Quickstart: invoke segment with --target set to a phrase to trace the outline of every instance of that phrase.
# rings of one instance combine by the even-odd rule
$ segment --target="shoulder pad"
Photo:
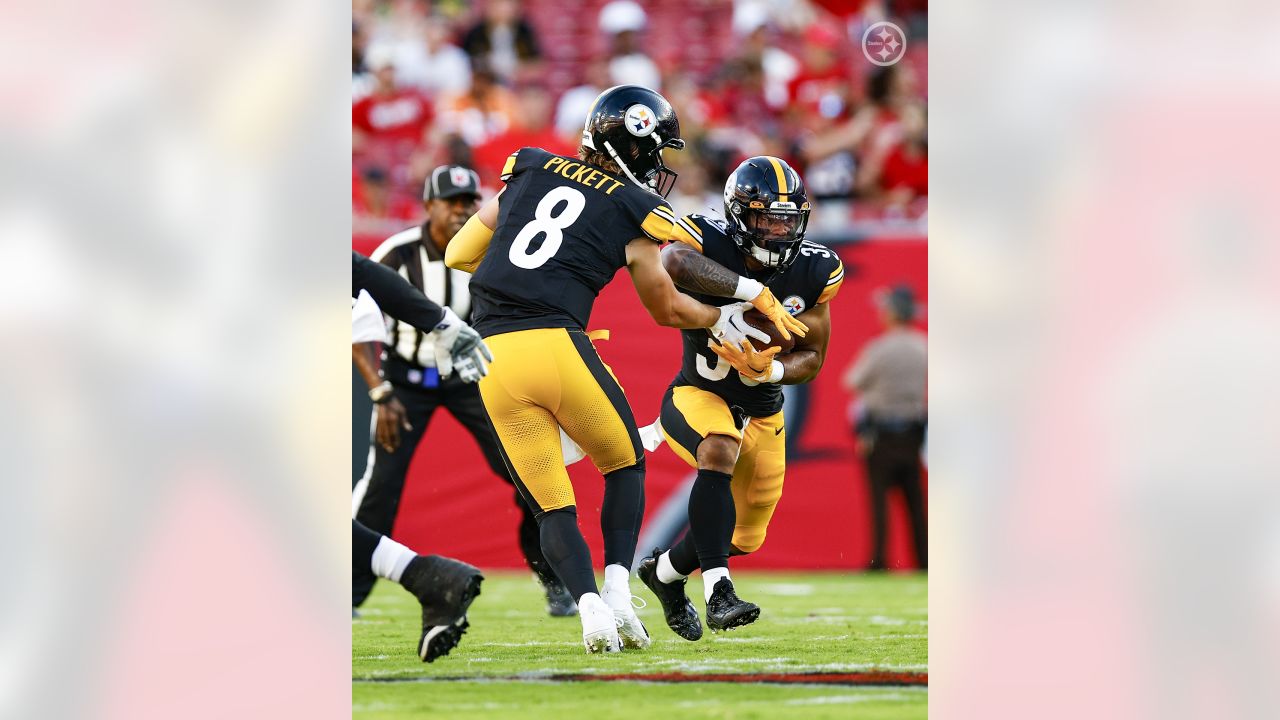
[[[677,220],[671,207],[665,202],[660,202],[645,215],[641,223],[641,229],[648,237],[661,244],[665,244],[676,240],[676,228]]]
[[[818,304],[829,302],[837,293],[844,279],[844,269],[843,264],[835,252],[820,245],[810,243],[806,241],[801,254],[811,246],[815,250],[810,253],[815,261],[813,273],[815,283],[819,283],[822,289],[817,300]]]

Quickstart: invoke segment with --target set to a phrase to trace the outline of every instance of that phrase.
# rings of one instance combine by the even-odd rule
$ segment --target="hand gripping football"
[[[751,326],[769,335],[771,340],[766,344],[753,338],[749,339],[757,351],[774,346],[780,347],[780,355],[791,351],[795,344],[794,336],[790,339],[784,339],[773,322],[766,316],[757,310],[749,309],[743,316],[744,320]]]

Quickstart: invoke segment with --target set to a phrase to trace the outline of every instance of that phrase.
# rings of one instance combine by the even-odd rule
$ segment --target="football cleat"
[[[622,647],[626,649],[645,649],[652,643],[647,630],[636,614],[632,606],[633,598],[641,602],[640,607],[644,607],[644,600],[628,594],[624,598],[617,593],[610,593],[606,590],[602,597],[613,612],[615,617]]]
[[[702,626],[697,612],[685,593],[687,579],[683,578],[677,582],[663,583],[657,578],[657,562],[662,550],[655,548],[652,555],[642,560],[637,571],[640,578],[658,599],[662,606],[666,623],[672,631],[686,640],[695,641],[701,638],[703,633]]]
[[[611,652],[619,652],[621,648],[621,641],[618,630],[618,622],[613,611],[598,595],[588,594],[583,596],[578,605],[583,631],[583,640],[587,653],[592,654]]]
[[[541,582],[547,601],[547,613],[553,617],[570,617],[578,614],[578,608],[567,588],[557,580]]]
[[[469,626],[466,615],[471,604],[479,594],[483,576],[477,568],[459,561],[435,555],[415,557],[405,569],[401,577],[401,585],[415,595],[421,603],[422,632],[418,647],[418,655],[426,663],[448,654],[457,645]]]
[[[722,578],[713,587],[711,596],[707,603],[707,626],[714,631],[726,630],[752,623],[760,616],[760,608],[756,604],[739,599],[729,578]]]

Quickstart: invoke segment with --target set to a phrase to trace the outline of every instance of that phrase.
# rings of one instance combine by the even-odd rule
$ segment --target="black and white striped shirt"
[[[434,302],[450,308],[465,322],[470,322],[471,298],[468,286],[471,275],[463,271],[451,269],[445,266],[443,254],[430,239],[428,222],[419,226],[407,229],[388,238],[369,257],[395,270]],[[386,349],[408,363],[422,367],[434,367],[435,363],[430,343],[424,340],[424,334],[413,327],[392,318],[389,333],[392,340]]]

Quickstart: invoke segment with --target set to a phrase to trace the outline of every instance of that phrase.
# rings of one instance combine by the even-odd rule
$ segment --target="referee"
[[[357,520],[377,532],[391,534],[410,462],[436,409],[443,407],[473,435],[493,472],[515,488],[493,435],[476,384],[463,382],[457,375],[442,379],[435,365],[432,339],[411,325],[391,319],[390,340],[383,353],[379,372],[373,343],[353,344],[353,359],[369,388],[375,407],[375,434],[366,471],[352,494]],[[370,258],[400,273],[430,299],[452,310],[465,321],[470,321],[469,273],[447,268],[443,262],[446,245],[478,209],[480,198],[479,178],[472,169],[447,165],[435,168],[424,187],[425,223],[388,237],[372,254]],[[551,616],[576,615],[576,605],[542,553],[536,519],[517,492],[514,499],[523,514],[519,530],[519,542],[527,563],[543,586]],[[353,583],[353,606],[361,605],[372,588],[372,581]]]

